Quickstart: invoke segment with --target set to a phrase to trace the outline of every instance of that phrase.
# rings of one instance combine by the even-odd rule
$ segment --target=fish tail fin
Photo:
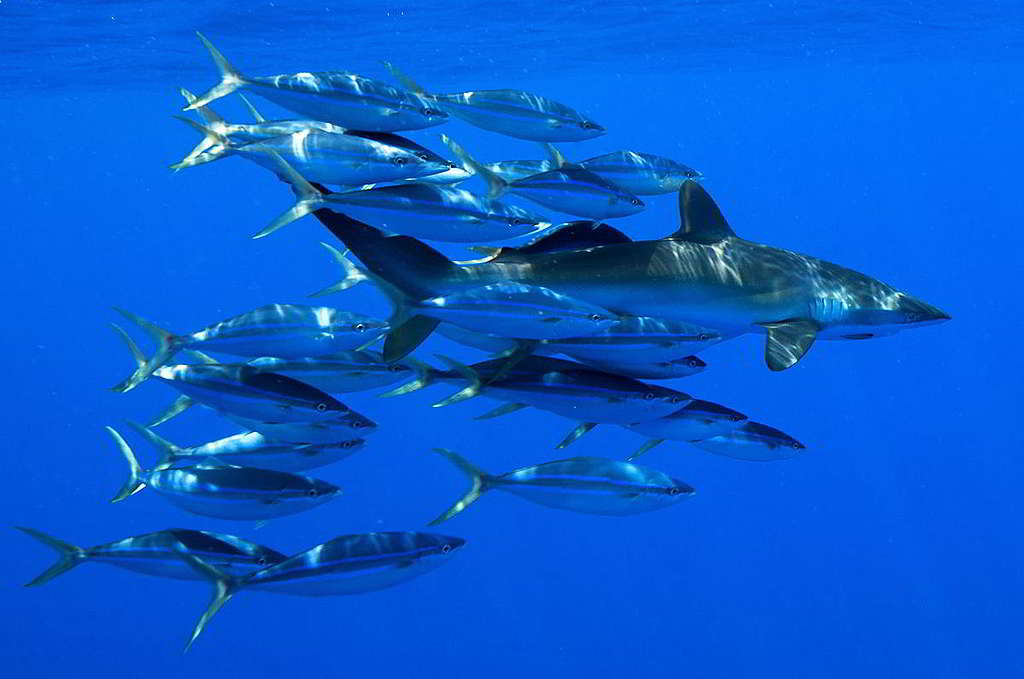
[[[269,150],[268,154],[277,161],[282,178],[291,185],[297,196],[297,202],[269,225],[253,236],[254,239],[262,238],[295,221],[315,211],[323,205],[323,194],[298,173],[286,160],[273,150]]]
[[[209,355],[197,350],[188,350],[186,353],[200,364],[207,365],[220,365],[219,361]]]
[[[446,458],[468,476],[471,482],[471,487],[463,496],[444,512],[427,525],[435,526],[451,518],[460,513],[479,498],[489,487],[493,477],[480,469],[464,458],[453,451],[441,448],[435,448],[434,451]]]
[[[560,150],[550,143],[541,143],[547,153],[554,167],[557,168],[563,167],[569,164],[568,162]]]
[[[182,395],[177,398],[164,410],[147,423],[147,427],[154,427],[164,423],[196,404],[193,399],[185,395]]]
[[[113,325],[132,352],[138,366],[135,372],[130,377],[113,387],[114,391],[125,392],[134,388],[173,357],[182,346],[183,340],[172,333],[137,315],[120,308],[114,307],[115,311],[141,328],[157,343],[157,351],[147,361],[133,340],[119,326]]]
[[[433,383],[433,377],[434,371],[433,367],[424,362],[414,358],[407,358],[405,362],[414,368],[416,372],[416,377],[409,381],[393,389],[378,395],[379,398],[387,398],[402,395],[423,389]]]
[[[467,172],[472,170],[486,181],[488,188],[488,197],[494,199],[500,198],[508,189],[508,183],[497,174],[473,158],[461,145],[445,134],[441,134],[441,139],[462,163]]]
[[[128,463],[130,469],[129,478],[112,500],[111,502],[118,502],[140,491],[147,485],[142,479],[143,471],[130,447],[121,435],[111,427],[108,426],[104,428],[110,434]]]
[[[196,109],[233,92],[244,85],[245,78],[220,52],[205,36],[197,31],[197,36],[209,52],[221,76],[221,81],[216,85],[201,95],[194,101],[188,104],[183,110],[187,111]]]
[[[627,456],[626,461],[631,461],[645,454],[665,441],[665,439],[659,439],[651,439],[646,442],[638,449],[628,457]]]
[[[239,97],[251,115],[257,123],[263,123],[267,121],[262,114],[257,110],[247,97],[240,93],[239,92]]]
[[[160,452],[160,457],[153,469],[165,468],[175,462],[182,454],[182,448],[158,435],[149,428],[130,420],[126,420],[125,422],[148,441],[155,448]]]
[[[410,77],[389,61],[381,61],[382,65],[386,68],[393,77],[400,82],[403,87],[416,94],[423,96],[430,96],[429,92]]]
[[[200,106],[195,109],[208,125],[225,124],[224,119],[207,106]],[[190,106],[198,99],[193,93],[185,88],[180,88],[179,92]]]
[[[182,546],[181,558],[203,577],[211,582],[213,589],[210,603],[196,624],[184,648],[184,652],[188,651],[213,617],[234,595],[240,587],[240,580],[224,573],[195,555],[188,552]]]
[[[73,568],[83,562],[88,558],[87,552],[81,548],[53,537],[45,533],[31,528],[16,526],[18,530],[36,539],[56,551],[59,559],[49,568],[29,582],[24,585],[30,587],[42,585]]]
[[[200,133],[204,137],[182,160],[171,165],[170,168],[176,171],[186,168],[208,163],[223,158],[231,153],[231,143],[228,138],[218,132],[208,125],[204,125],[188,118],[181,116],[172,116]]]
[[[469,383],[466,387],[445,399],[434,404],[432,407],[443,407],[469,399],[478,395],[483,387],[483,382],[478,373],[472,368],[452,358],[439,354],[436,356],[465,378]]]
[[[319,297],[334,294],[348,289],[364,281],[371,280],[365,270],[355,264],[346,256],[347,252],[343,252],[328,243],[321,242],[322,246],[329,252],[342,269],[342,278],[337,282],[309,295],[309,297]]]

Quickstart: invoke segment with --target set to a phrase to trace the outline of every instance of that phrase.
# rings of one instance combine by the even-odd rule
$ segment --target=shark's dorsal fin
[[[712,244],[735,234],[725,219],[715,202],[699,183],[692,180],[686,180],[679,191],[680,228],[667,238],[689,241],[702,244]]]
[[[807,352],[815,340],[820,327],[815,321],[798,319],[780,322],[759,324],[766,328],[765,361],[769,368],[774,371],[781,371],[789,368],[796,364]]]

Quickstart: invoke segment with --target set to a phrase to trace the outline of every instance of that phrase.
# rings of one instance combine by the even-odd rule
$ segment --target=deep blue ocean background
[[[3,233],[0,286],[8,311],[0,329],[5,368],[3,522],[34,527],[84,547],[175,525],[235,533],[291,554],[343,533],[420,528],[464,491],[465,478],[429,448],[449,446],[494,472],[558,458],[553,446],[574,424],[535,410],[477,423],[489,400],[432,410],[446,386],[387,401],[365,392],[342,399],[381,424],[365,451],[313,473],[346,489],[334,503],[262,527],[185,515],[151,491],[111,506],[127,470],[101,426],[152,416],[177,394],[154,382],[124,396],[107,389],[130,371],[131,358],[108,326],[116,304],[184,332],[273,301],[299,303],[338,275],[318,243],[331,236],[310,217],[258,242],[248,237],[291,204],[291,192],[261,168],[238,157],[175,174],[168,170],[198,139],[170,116],[180,110],[179,85],[199,92],[217,82],[215,69],[192,32],[200,29],[246,74],[343,69],[383,78],[386,57],[437,92],[506,87],[536,91],[581,109],[610,130],[603,138],[562,148],[571,159],[627,148],[670,156],[697,168],[739,236],[828,259],[877,277],[950,312],[952,322],[866,342],[820,342],[796,368],[774,375],[763,366],[762,336],[745,336],[704,352],[709,370],[673,386],[781,428],[809,446],[802,457],[764,465],[717,457],[681,444],[664,444],[643,461],[695,485],[697,496],[662,512],[619,519],[559,512],[495,492],[442,528],[470,542],[449,565],[401,587],[361,596],[311,599],[245,591],[224,608],[188,656],[180,648],[208,599],[207,585],[151,578],[89,563],[38,589],[20,587],[51,564],[52,552],[13,529],[0,531],[0,655],[4,677],[607,677],[1014,677],[1022,674],[1021,327],[1024,9],[1019,2],[709,2],[643,4],[568,2],[344,4],[265,2],[3,2],[0,6]],[[455,123],[408,135],[442,152],[436,134],[445,131],[485,158],[541,157],[539,147]],[[652,197],[645,213],[614,223],[636,238],[656,238],[677,228],[676,198]],[[161,428],[165,436],[190,446],[234,431],[210,412],[194,409]],[[574,454],[625,456],[642,439],[610,425],[600,427],[569,450]],[[327,300],[339,308],[387,314],[386,301],[367,285]],[[420,355],[481,356],[434,338]],[[247,119],[235,97],[213,104],[229,120]],[[153,460],[153,451],[133,437],[140,458]]]

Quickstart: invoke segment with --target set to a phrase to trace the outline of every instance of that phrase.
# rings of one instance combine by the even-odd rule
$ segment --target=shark
[[[324,207],[321,190],[309,183],[279,158],[283,174],[299,198],[293,212],[312,213],[363,262],[372,275],[411,300],[421,300],[503,282],[540,286],[621,314],[678,320],[710,328],[729,336],[754,333],[765,335],[764,358],[769,370],[784,371],[800,361],[817,340],[864,340],[946,321],[952,317],[940,309],[875,278],[819,258],[743,239],[734,232],[716,203],[700,183],[687,179],[678,190],[679,226],[661,239],[595,243],[591,233],[586,247],[574,248],[570,239],[554,249],[527,252],[513,249],[488,259],[458,264],[416,238],[392,235]],[[385,360],[397,360],[409,353],[436,328],[438,321],[411,312],[394,318],[383,349]]]

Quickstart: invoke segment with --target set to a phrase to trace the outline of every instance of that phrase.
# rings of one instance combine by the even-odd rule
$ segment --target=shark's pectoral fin
[[[816,338],[819,326],[816,322],[808,320],[792,320],[779,322],[759,324],[766,329],[765,360],[768,367],[774,371],[781,371],[789,368],[796,364],[810,348]]]
[[[439,325],[439,320],[420,315],[415,315],[390,331],[386,337],[383,349],[383,357],[386,362],[391,363],[402,359],[419,346],[433,331]]]

